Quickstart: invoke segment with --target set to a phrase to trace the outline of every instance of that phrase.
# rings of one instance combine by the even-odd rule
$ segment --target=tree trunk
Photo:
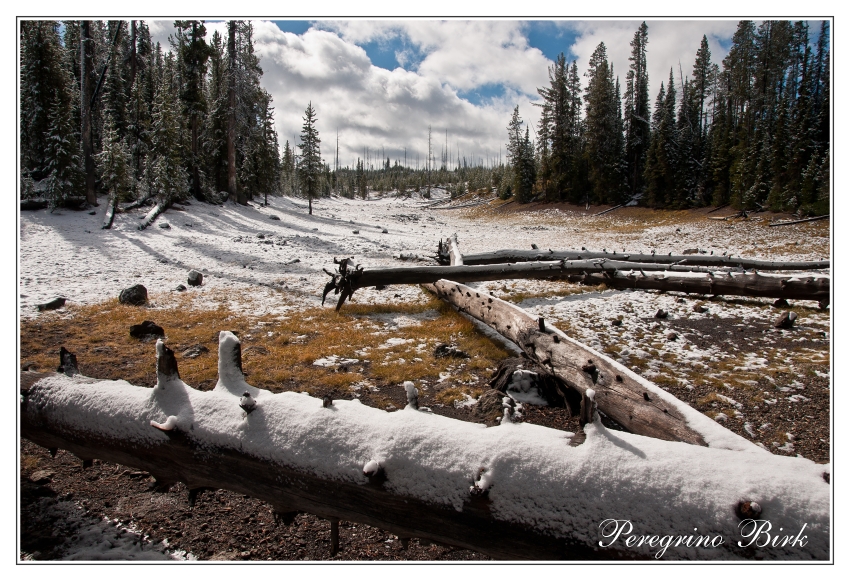
[[[91,76],[92,72],[93,44],[90,33],[90,22],[83,19],[80,23],[80,63],[81,67],[80,76],[81,137],[85,180],[85,195],[87,204],[93,206],[97,205],[95,186],[95,166],[93,154],[91,108],[92,89]]]
[[[769,223],[768,226],[772,227],[789,225],[808,222],[818,221],[828,219],[830,218],[830,215],[824,215],[822,216],[802,219],[790,221],[778,222]]]
[[[244,193],[238,190],[236,171],[235,141],[236,137],[236,81],[237,59],[235,44],[236,30],[236,21],[232,20],[228,22],[228,60],[229,64],[228,77],[228,110],[226,139],[227,159],[228,192],[233,200],[242,205],[247,205],[247,199]]]
[[[214,391],[200,392],[180,381],[174,354],[161,340],[157,342],[157,385],[152,389],[117,381],[99,381],[78,374],[74,356],[62,348],[63,374],[21,373],[20,436],[49,449],[65,449],[89,462],[95,458],[149,471],[163,487],[183,481],[191,494],[202,488],[226,489],[270,503],[278,513],[308,512],[332,521],[340,519],[367,524],[404,537],[415,537],[481,552],[498,559],[522,560],[651,558],[656,550],[628,548],[624,542],[606,546],[598,529],[606,518],[633,518],[633,502],[651,502],[652,509],[639,511],[641,530],[667,532],[670,523],[692,514],[694,525],[730,540],[706,552],[672,553],[671,558],[825,559],[829,558],[830,488],[822,479],[823,468],[801,458],[774,457],[744,441],[744,446],[708,449],[640,438],[621,432],[610,432],[593,417],[592,400],[587,405],[586,441],[573,447],[568,433],[530,425],[489,428],[410,409],[390,413],[341,399],[328,405],[305,394],[271,393],[246,384],[237,362],[239,343],[232,333],[222,332],[219,345],[219,381]],[[797,553],[768,546],[743,551],[732,540],[740,524],[734,508],[760,500],[789,522],[807,524],[808,544]],[[657,404],[666,406],[670,398],[657,397]],[[603,499],[604,489],[615,491]]]
[[[110,198],[104,217],[102,224],[102,229],[110,229],[113,222],[117,204],[117,197],[113,194]]]
[[[358,267],[351,268],[351,259],[341,261],[338,275],[325,270],[332,279],[324,291],[325,296],[331,290],[349,297],[356,289],[368,287],[383,287],[395,284],[429,284],[444,278],[458,282],[472,282],[515,279],[564,279],[585,284],[605,284],[612,288],[652,289],[703,294],[763,297],[821,301],[829,299],[830,277],[821,275],[780,275],[755,273],[711,272],[704,267],[669,264],[633,263],[608,260],[587,260],[478,265],[402,267],[365,270]],[[338,304],[337,309],[344,303],[344,299]]]
[[[702,435],[690,427],[680,409],[688,406],[653,384],[651,389],[624,366],[578,342],[520,308],[470,287],[447,280],[441,280],[426,287],[464,313],[486,324],[518,346],[531,359],[548,368],[570,387],[585,395],[591,389],[595,391],[595,401],[602,412],[631,432],[664,440],[684,442],[705,446],[706,442]]]
[[[810,270],[830,268],[830,260],[814,261],[771,261],[728,256],[708,255],[673,255],[603,252],[583,250],[521,250],[507,249],[484,253],[464,254],[464,264],[473,265],[537,261],[601,259],[637,263],[672,264],[687,266],[724,267],[764,270]],[[444,257],[440,262],[447,263]],[[633,265],[637,268],[643,265]]]
[[[138,227],[139,230],[144,230],[154,222],[156,218],[170,206],[171,202],[160,202],[151,210],[148,213],[144,218],[142,223]]]

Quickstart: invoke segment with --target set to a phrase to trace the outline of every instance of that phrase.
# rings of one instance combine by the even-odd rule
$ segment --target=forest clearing
[[[321,293],[335,258],[350,256],[367,268],[436,264],[436,242],[455,233],[463,251],[471,254],[507,248],[578,248],[663,254],[689,251],[786,261],[814,261],[829,257],[829,223],[822,221],[771,229],[769,212],[719,222],[702,210],[674,212],[627,208],[593,217],[603,209],[548,205],[506,206],[499,201],[453,210],[469,200],[452,201],[434,188],[432,198],[388,196],[363,203],[334,197],[317,202],[311,217],[301,200],[274,197],[269,206],[191,203],[166,212],[146,231],[135,228],[145,209],[118,214],[112,230],[99,230],[99,216],[69,211],[22,213],[21,227],[21,364],[30,371],[52,371],[63,346],[75,354],[82,375],[150,387],[157,383],[154,341],[130,337],[128,328],[149,319],[165,329],[165,344],[175,352],[181,379],[195,389],[210,390],[216,385],[219,330],[233,331],[242,342],[242,365],[248,384],[272,392],[305,392],[312,397],[359,401],[369,407],[402,414],[408,399],[403,382],[414,382],[419,404],[437,415],[496,426],[475,405],[501,361],[519,351],[414,284],[361,289],[336,313],[330,300],[323,307]],[[672,292],[615,290],[547,280],[507,280],[469,284],[519,306],[648,379],[724,427],[779,456],[801,456],[818,463],[830,462],[830,315],[814,301],[790,301],[790,307],[776,308],[773,299],[694,295]],[[145,559],[164,553],[207,559],[329,559],[328,522],[301,514],[294,525],[275,524],[270,507],[231,492],[201,492],[190,509],[183,484],[159,492],[148,472],[97,463],[81,471],[78,459],[63,451],[54,460],[43,450],[25,442],[22,450],[23,526],[27,532],[27,518],[63,522],[68,532],[110,519],[109,531],[126,528],[147,538],[134,552],[113,541],[122,558]],[[481,554],[414,542],[401,549],[399,537],[342,521],[337,559],[482,559]],[[535,424],[574,433],[580,430],[578,417],[566,410],[525,402],[513,422]],[[119,304],[118,294],[135,283],[146,286],[150,300],[143,306]],[[49,487],[57,494],[40,498],[31,475],[44,470],[53,473]],[[787,309],[798,314],[792,329],[775,329],[774,321]],[[179,291],[191,269],[203,273],[203,285]],[[49,548],[34,558],[56,558],[63,544],[35,538]],[[59,296],[68,299],[59,310],[40,311],[35,307]],[[438,357],[441,344],[463,352],[468,358]],[[253,510],[249,518],[230,516],[231,510]],[[99,558],[78,548],[78,558]]]

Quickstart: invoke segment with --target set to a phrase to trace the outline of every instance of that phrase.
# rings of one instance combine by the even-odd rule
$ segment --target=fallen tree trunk
[[[756,272],[748,273],[730,272],[723,274],[689,274],[681,273],[646,274],[634,271],[628,272],[589,273],[578,275],[568,275],[564,278],[571,282],[594,286],[604,284],[609,288],[672,291],[694,294],[760,297],[818,301],[825,307],[830,301],[830,280],[829,276],[763,274]]]
[[[101,229],[110,229],[113,222],[117,204],[117,197],[113,194],[108,202]]]
[[[532,262],[508,264],[404,267],[365,270],[359,266],[351,267],[352,259],[334,260],[340,265],[338,273],[326,272],[331,278],[323,292],[323,302],[330,291],[340,295],[336,310],[359,288],[380,287],[396,284],[429,284],[444,279],[460,282],[474,282],[513,279],[563,279],[590,284],[605,284],[613,288],[653,289],[703,294],[763,297],[823,301],[829,299],[830,280],[828,276],[772,275],[753,272],[749,274],[727,271],[715,273],[703,267],[672,264],[633,263],[603,259],[571,261]]]
[[[809,218],[790,221],[778,222],[773,222],[768,224],[769,227],[782,226],[802,223],[809,222],[818,221],[831,218],[829,214],[821,216]]]
[[[722,536],[721,543],[668,547],[667,559],[829,559],[830,487],[823,479],[824,468],[805,459],[774,456],[751,445],[741,451],[688,446],[608,430],[591,415],[583,444],[570,446],[572,434],[529,424],[506,424],[490,428],[408,408],[391,413],[350,401],[325,402],[301,393],[271,393],[246,384],[238,362],[238,339],[228,331],[220,334],[219,382],[212,391],[196,391],[180,380],[173,354],[160,340],[157,344],[157,385],[152,390],[119,381],[101,381],[77,375],[23,374],[20,411],[21,436],[50,449],[65,448],[87,462],[96,458],[149,471],[163,486],[180,480],[191,492],[204,488],[224,488],[269,502],[278,512],[307,511],[332,521],[341,519],[375,526],[403,537],[423,538],[476,551],[501,559],[566,559],[657,558],[659,546],[637,548],[612,538],[610,518],[630,519],[644,532],[689,535],[693,530]],[[807,545],[743,549],[734,542],[741,518],[735,514],[745,501],[764,516],[788,527],[806,523]]]
[[[545,251],[535,250],[507,249],[484,253],[463,254],[464,265],[499,264],[517,262],[568,260],[606,259],[616,261],[639,263],[672,264],[687,266],[722,267],[764,270],[813,270],[830,268],[830,261],[771,261],[728,256],[708,255],[672,255],[587,251],[589,250],[549,250]],[[445,257],[441,256],[441,262],[448,263]]]
[[[139,230],[144,230],[154,222],[159,215],[163,212],[170,206],[170,202],[158,202],[148,213],[144,218],[142,223],[138,227]]]
[[[692,444],[707,445],[703,435],[689,426],[681,410],[687,406],[665,392],[665,398],[656,397],[661,387],[649,392],[645,381],[638,381],[633,373],[613,360],[568,337],[553,327],[518,307],[470,287],[447,280],[441,280],[427,287],[466,314],[486,324],[518,346],[529,358],[549,369],[569,386],[583,395],[589,390],[595,390],[595,400],[601,411],[631,432],[664,440],[686,442]]]
[[[620,208],[624,206],[626,204],[620,204],[592,215],[592,217],[595,217],[603,215],[613,211]]]

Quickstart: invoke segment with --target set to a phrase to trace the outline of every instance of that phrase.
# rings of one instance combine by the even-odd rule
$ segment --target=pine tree
[[[301,156],[298,167],[300,180],[303,188],[303,193],[308,197],[309,214],[312,214],[312,200],[320,195],[319,182],[322,166],[320,147],[321,142],[316,124],[317,120],[310,101],[305,112],[304,123],[302,127],[301,140],[298,146],[301,150]]]
[[[103,138],[103,149],[95,158],[102,188],[118,201],[124,201],[131,198],[133,187],[133,181],[130,163],[130,155],[125,141],[121,139],[113,120],[108,116]]]
[[[174,83],[174,60],[169,52],[164,61],[164,66],[158,82],[152,117],[152,164],[150,158],[148,163],[151,170],[149,178],[155,195],[161,202],[168,203],[184,199],[189,195],[189,176],[185,169],[183,147],[180,130],[184,122],[179,108],[176,83]]]
[[[83,195],[83,175],[79,153],[79,147],[71,122],[70,107],[59,98],[55,98],[49,113],[49,129],[47,134],[45,156],[45,164],[47,186],[45,190],[48,201],[51,208],[62,206],[69,202],[70,198]]]
[[[632,52],[629,60],[631,64],[626,77],[625,116],[624,120],[626,139],[625,145],[627,165],[626,172],[629,192],[633,196],[642,191],[644,184],[643,175],[651,134],[650,117],[648,75],[646,55],[648,40],[648,27],[644,21],[636,32],[631,42]]]

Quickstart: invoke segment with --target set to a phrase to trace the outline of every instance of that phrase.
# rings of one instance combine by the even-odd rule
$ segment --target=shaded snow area
[[[762,559],[827,559],[829,555],[830,486],[823,480],[824,467],[805,459],[770,455],[752,446],[743,451],[699,447],[610,431],[597,421],[585,427],[586,442],[570,447],[572,434],[531,424],[504,422],[496,428],[460,421],[408,407],[392,413],[343,399],[326,408],[318,398],[291,392],[275,394],[257,389],[255,411],[244,415],[231,389],[197,392],[176,378],[160,381],[154,390],[119,382],[55,376],[45,379],[28,402],[51,416],[51,421],[109,439],[118,438],[144,446],[168,441],[167,435],[151,426],[169,421],[204,448],[233,450],[283,466],[335,480],[365,484],[364,467],[383,466],[388,491],[461,511],[473,482],[486,487],[493,517],[500,520],[535,527],[543,532],[595,548],[600,539],[600,522],[625,515],[641,527],[640,534],[690,534],[695,528],[702,534],[721,535],[726,542],[712,548],[676,546],[674,558],[699,559],[757,558]],[[757,502],[774,526],[805,527],[806,546],[769,546],[749,551],[738,549],[740,519],[733,509],[743,499]]]
[[[48,499],[41,499],[39,510],[43,515],[55,522],[55,526],[61,529],[61,534],[66,540],[56,551],[61,555],[60,560],[79,561],[194,561],[195,557],[182,551],[169,551],[167,540],[154,544],[142,533],[119,521],[103,518],[99,520],[85,514],[84,510],[74,502],[64,501],[50,503]],[[32,560],[30,555],[22,554],[22,560]]]

